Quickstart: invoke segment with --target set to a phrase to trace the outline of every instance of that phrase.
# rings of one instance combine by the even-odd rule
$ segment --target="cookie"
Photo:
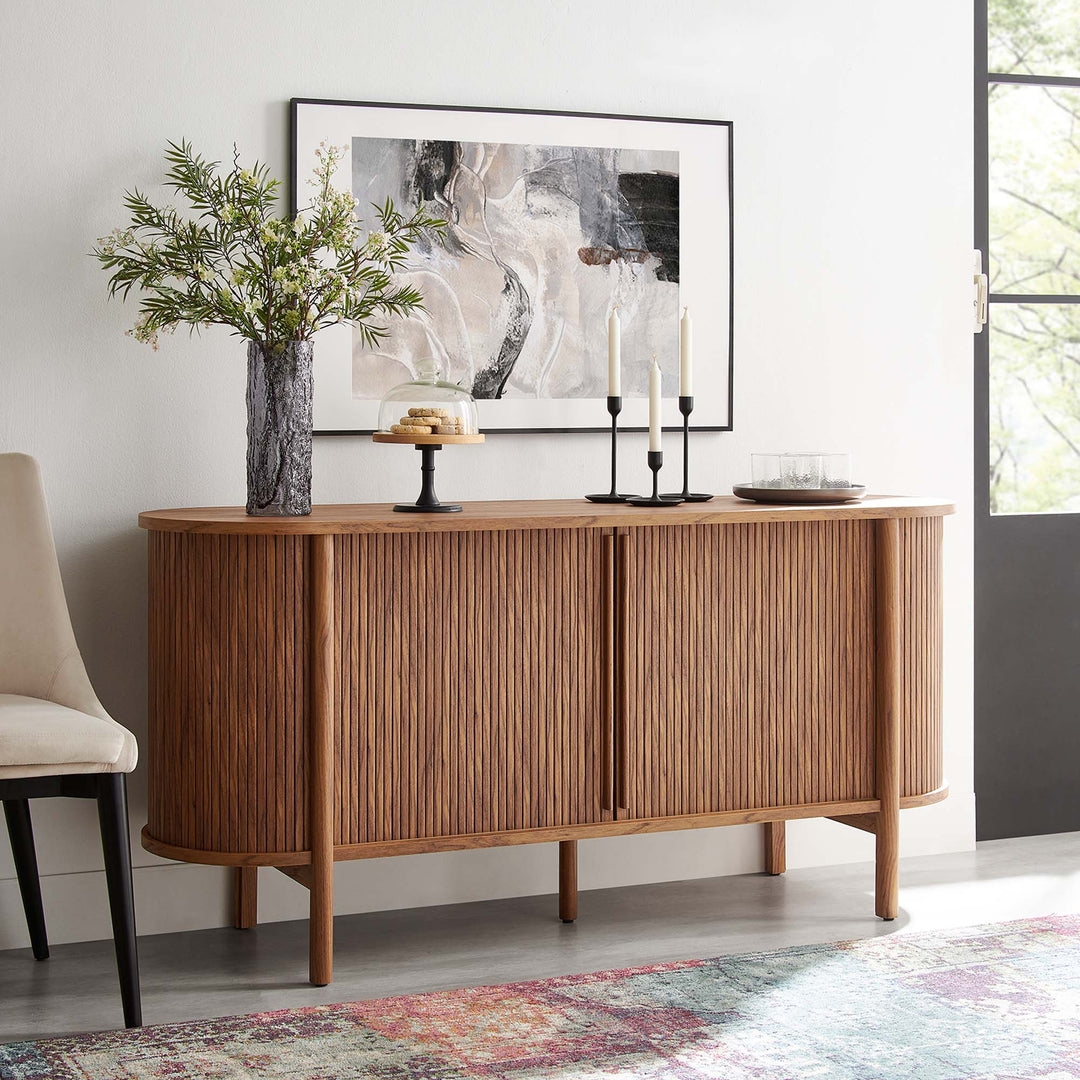
[[[416,408],[410,408],[408,411],[410,417],[424,416],[445,417],[449,416],[449,410],[440,408],[435,408],[420,407]]]
[[[412,425],[396,424],[391,426],[391,432],[395,434],[410,435],[431,434],[433,428],[428,425]]]
[[[464,434],[463,428],[459,425],[438,425],[433,428],[433,433],[441,435],[455,435]]]
[[[434,426],[447,422],[445,418],[429,415],[413,415],[409,415],[401,418],[400,423],[406,425]]]

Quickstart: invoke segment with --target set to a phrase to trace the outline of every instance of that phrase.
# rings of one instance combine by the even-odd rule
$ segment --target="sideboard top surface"
[[[593,504],[583,499],[486,501],[466,503],[461,513],[407,514],[394,512],[391,504],[315,505],[309,517],[248,517],[243,507],[213,507],[146,511],[139,515],[139,526],[150,531],[201,533],[305,535],[332,533],[443,532],[576,528],[606,528],[665,525],[721,524],[754,522],[933,517],[954,513],[955,505],[943,499],[896,496],[868,496],[859,503],[786,506],[756,504],[730,496],[718,496],[709,502],[658,508],[638,508],[615,504]]]

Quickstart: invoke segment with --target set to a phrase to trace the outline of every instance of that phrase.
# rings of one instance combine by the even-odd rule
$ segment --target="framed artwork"
[[[610,431],[606,406],[608,315],[617,307],[621,323],[623,430],[647,429],[649,368],[654,355],[662,368],[666,426],[678,427],[679,316],[689,306],[694,325],[694,429],[724,431],[732,428],[732,122],[582,113],[297,99],[291,101],[291,198],[293,211],[302,210],[320,142],[347,147],[335,183],[352,191],[362,218],[389,196],[406,217],[419,207],[448,222],[445,240],[426,236],[413,251],[406,277],[422,291],[426,310],[408,318],[388,320],[389,335],[378,350],[368,349],[348,326],[327,328],[316,341],[315,435],[368,434],[376,427],[379,400],[388,389],[415,376],[419,360],[436,358],[442,378],[465,386],[477,399],[481,429],[487,432]]]

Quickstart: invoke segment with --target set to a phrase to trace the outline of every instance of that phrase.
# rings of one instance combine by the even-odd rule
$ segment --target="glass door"
[[[975,236],[990,283],[989,324],[976,340],[976,791],[980,839],[1080,829],[1080,801],[1075,796],[1075,777],[1080,765],[1080,482],[1080,5],[1074,0],[981,0],[976,4],[975,147]]]

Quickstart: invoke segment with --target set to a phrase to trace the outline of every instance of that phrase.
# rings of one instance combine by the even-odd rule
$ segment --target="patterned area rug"
[[[1080,1076],[1080,916],[1061,916],[938,933],[907,935],[521,983],[290,1010],[0,1047],[0,1076],[8,1080],[162,1080],[257,1078],[280,1080],[457,1080],[464,1077],[491,1080],[654,1078],[746,1080],[1036,1080],[1071,1080]]]

